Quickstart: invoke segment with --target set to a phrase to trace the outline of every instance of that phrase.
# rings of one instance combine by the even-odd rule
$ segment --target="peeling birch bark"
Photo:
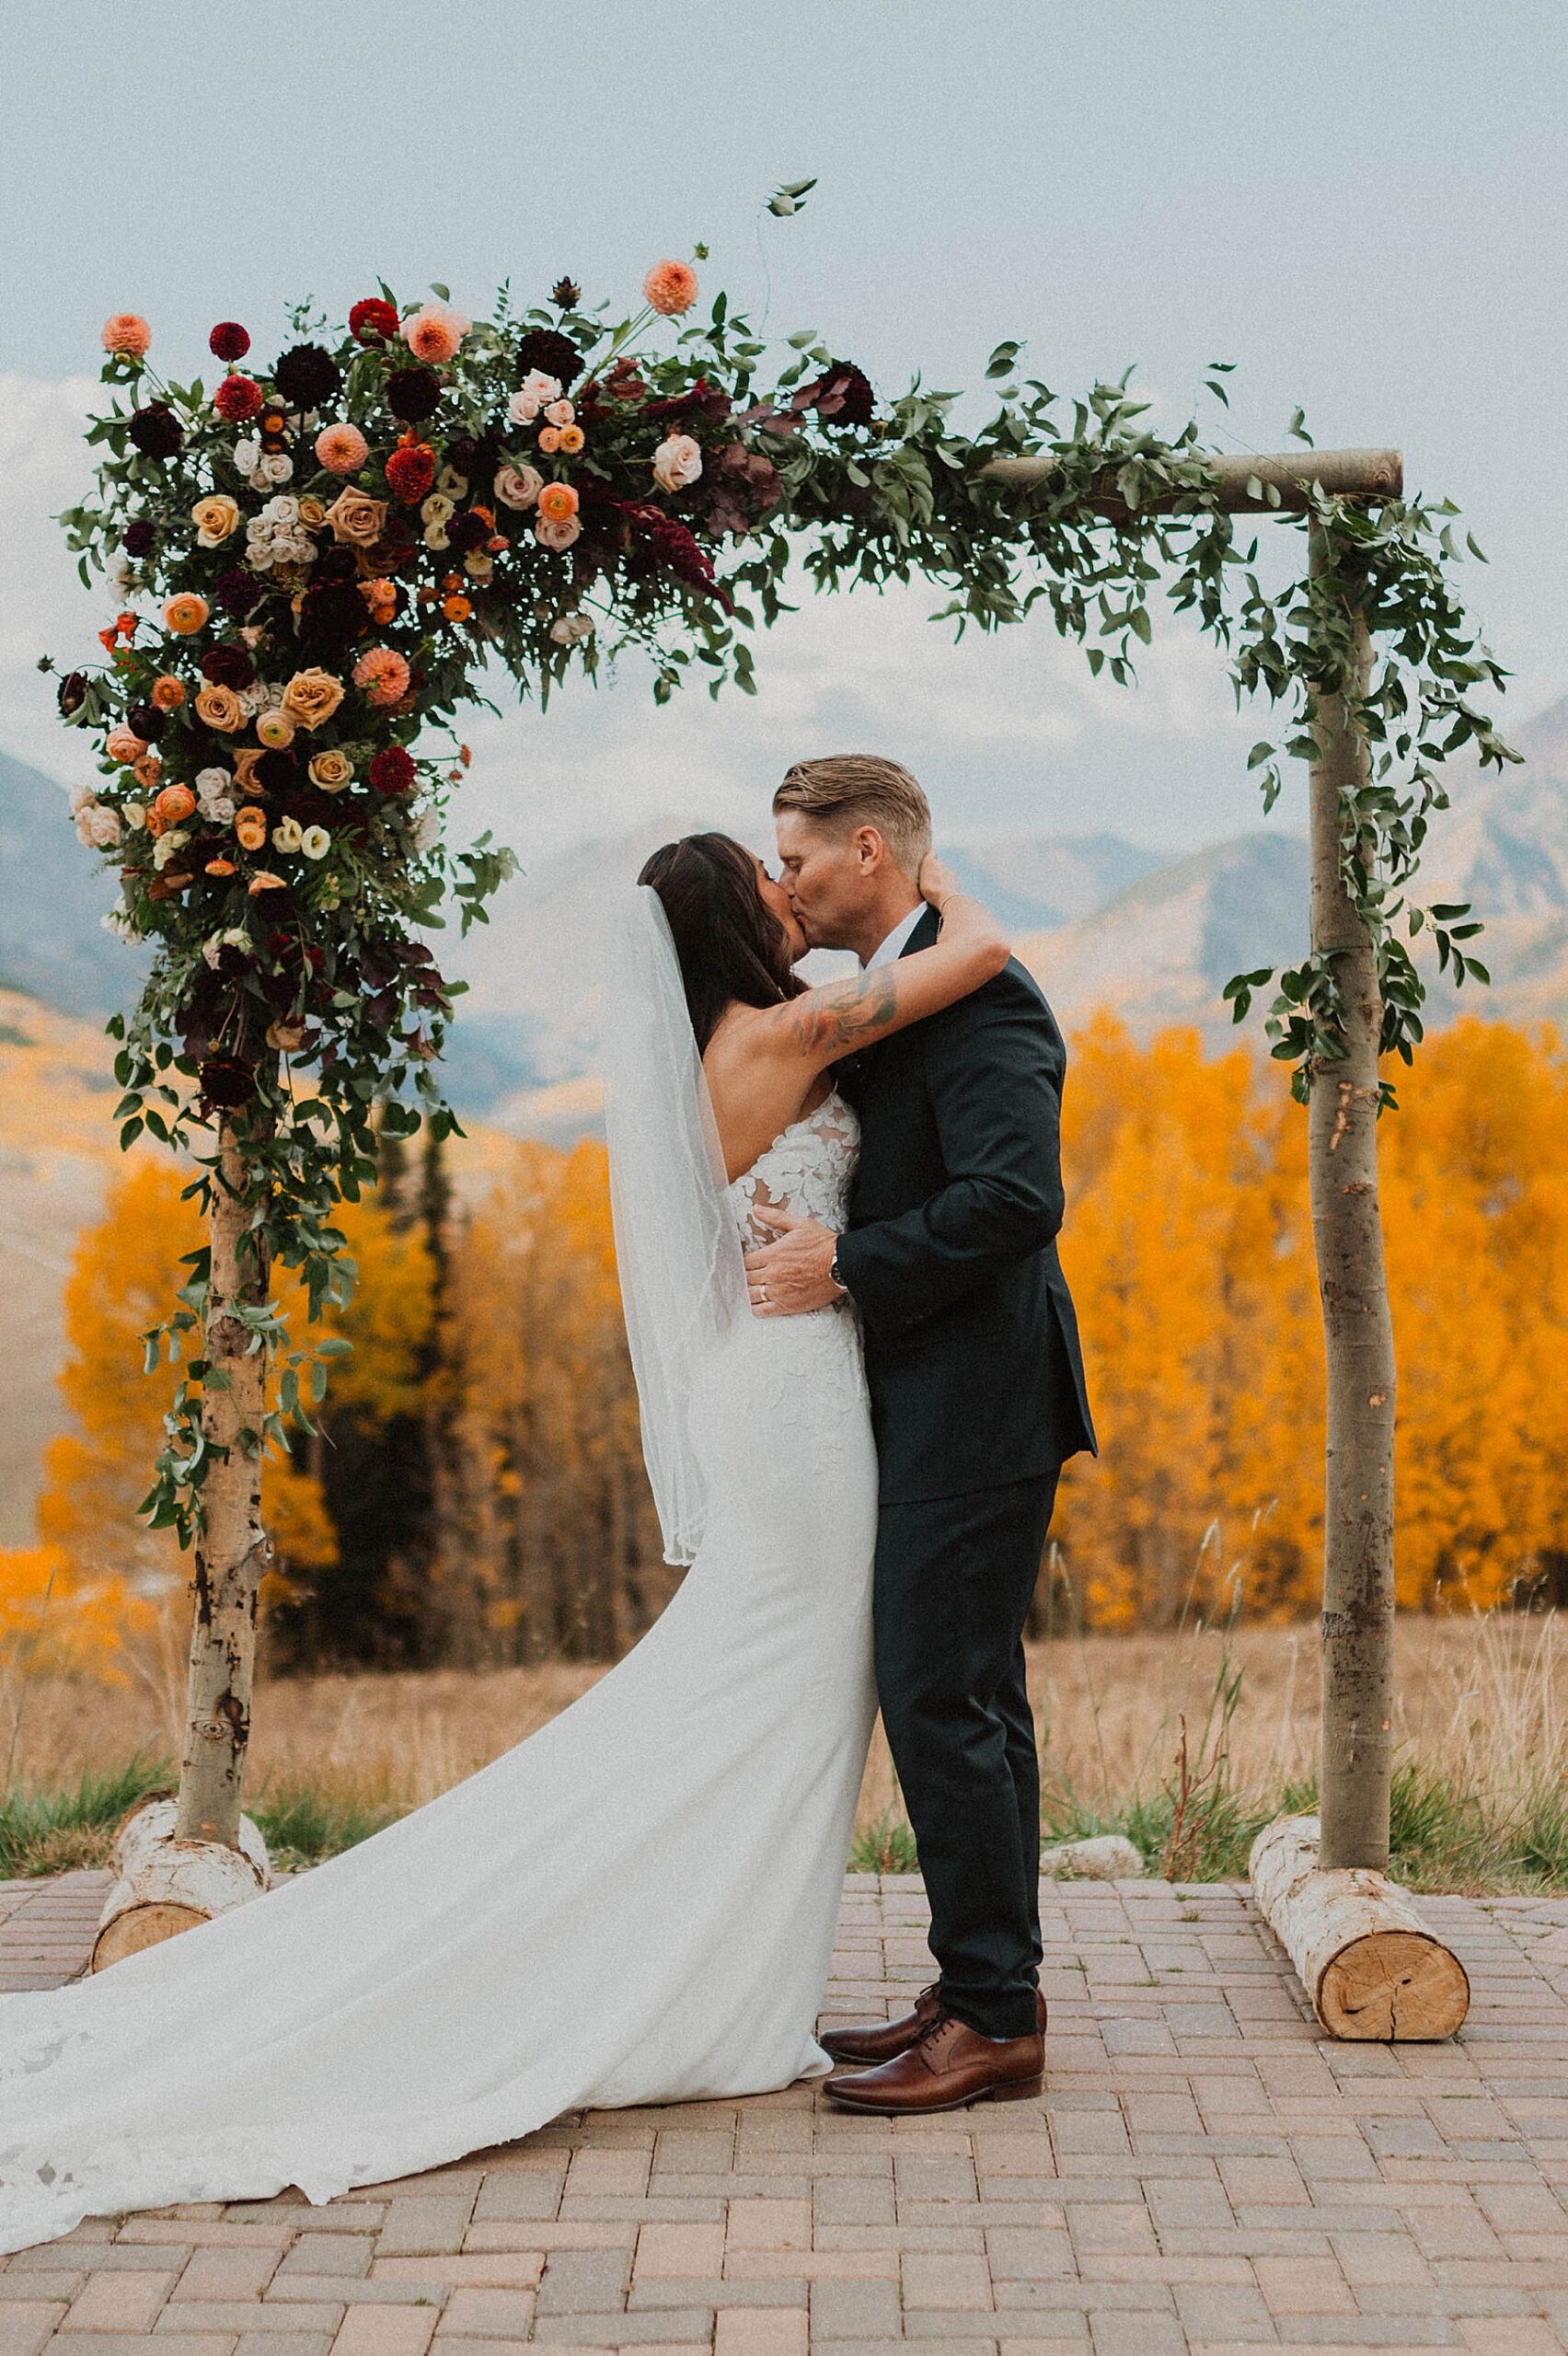
[[[1319,1867],[1320,1823],[1313,1815],[1279,1819],[1258,1835],[1248,1863],[1254,1900],[1289,1957],[1320,2024],[1332,2038],[1354,2041],[1430,2041],[1453,2037],[1467,2016],[1470,1992],[1468,1976],[1457,1957],[1427,1927],[1409,1894],[1377,1871],[1355,1868],[1332,1871]]]

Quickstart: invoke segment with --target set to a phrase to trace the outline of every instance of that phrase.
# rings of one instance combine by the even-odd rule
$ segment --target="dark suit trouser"
[[[875,1669],[882,1719],[913,1831],[931,1909],[930,1947],[939,1966],[940,2000],[947,2010],[983,2034],[997,2038],[1033,2034],[1042,1946],[1038,1907],[1039,1765],[1024,1675],[1023,1628],[1039,1569],[1059,1476],[1054,1474],[956,1497],[882,1506],[880,1513],[873,1593]]]

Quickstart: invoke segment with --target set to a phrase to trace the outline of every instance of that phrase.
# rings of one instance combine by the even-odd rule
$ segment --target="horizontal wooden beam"
[[[1402,455],[1393,449],[1355,449],[1335,451],[1306,451],[1258,456],[1213,456],[1209,462],[1217,479],[1216,505],[1230,513],[1266,513],[1304,509],[1308,485],[1317,485],[1325,492],[1378,501],[1401,497],[1403,485]],[[982,477],[1025,486],[1048,481],[1059,464],[1054,456],[997,458],[982,468]],[[1125,521],[1131,514],[1118,488],[1116,468],[1108,468],[1096,480],[1087,502],[1093,513],[1112,521]],[[1147,514],[1197,503],[1186,494],[1175,494],[1150,501],[1136,512]],[[1278,506],[1266,496],[1270,486],[1278,493]],[[1251,484],[1257,484],[1265,495],[1256,496]]]

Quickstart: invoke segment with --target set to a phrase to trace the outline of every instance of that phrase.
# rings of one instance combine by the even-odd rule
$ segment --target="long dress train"
[[[0,2251],[64,2235],[84,2217],[194,2200],[266,2197],[294,2183],[314,2202],[521,2136],[568,2109],[760,2093],[831,2066],[813,2035],[875,1704],[869,1626],[877,1482],[857,1326],[842,1307],[789,1320],[744,1320],[709,1358],[692,1403],[692,1433],[711,1505],[701,1550],[669,1607],[635,1648],[570,1709],[491,1764],[363,1843],[229,1913],[62,1990],[0,1998]],[[787,1130],[730,1194],[740,1222],[757,1196],[838,1222],[858,1145],[854,1113],[836,1096]]]

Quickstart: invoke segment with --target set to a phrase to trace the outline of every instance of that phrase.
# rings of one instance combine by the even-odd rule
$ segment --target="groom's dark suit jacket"
[[[1054,1472],[1072,1454],[1095,1449],[1076,1319],[1055,1242],[1064,1217],[1058,1126],[1066,1051],[1053,1014],[1033,980],[1015,960],[978,991],[838,1067],[837,1080],[862,1116],[861,1153],[839,1252],[839,1269],[863,1318],[867,1369],[884,1505],[958,1496]],[[939,920],[928,909],[909,937],[905,955],[934,942]]]

